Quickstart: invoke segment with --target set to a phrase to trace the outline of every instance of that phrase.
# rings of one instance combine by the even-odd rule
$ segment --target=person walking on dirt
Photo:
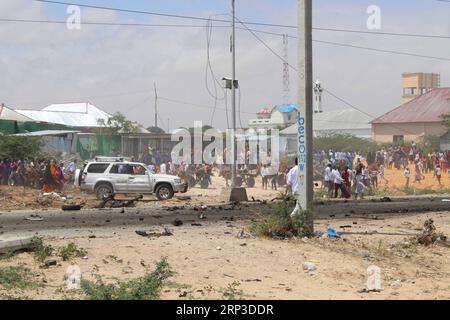
[[[287,184],[290,188],[291,190],[291,194],[294,195],[298,193],[298,158],[296,158],[295,161],[295,166],[291,169],[290,170],[287,176]]]
[[[338,192],[340,189],[341,193],[341,197],[343,197],[344,193],[342,187],[343,180],[339,171],[335,166],[332,171],[332,172],[334,179],[334,198],[338,198]]]
[[[435,175],[438,181],[440,187],[441,186],[442,186],[441,180],[442,174],[442,169],[440,165],[437,165],[435,169]]]
[[[407,168],[405,168],[403,175],[404,175],[405,181],[405,188],[409,188],[410,176],[410,170],[408,166]]]
[[[268,170],[267,165],[265,165],[261,168],[262,184],[263,190],[267,190],[268,186]]]
[[[356,173],[355,184],[356,184],[355,189],[355,198],[357,201],[359,195],[362,200],[364,198],[364,194],[367,189],[367,187],[364,182],[364,178],[361,171],[360,171]]]
[[[384,166],[382,163],[379,168],[379,172],[378,173],[381,181],[382,179],[385,183],[387,186],[389,183],[389,182],[385,177]]]
[[[331,175],[332,167],[329,163],[325,169],[324,178],[324,186],[326,189],[328,194],[328,198],[330,198],[332,197],[332,193],[334,189],[334,183],[331,179]]]
[[[421,169],[420,164],[419,162],[416,162],[415,167],[415,178],[414,183],[417,182],[421,183],[422,177]]]

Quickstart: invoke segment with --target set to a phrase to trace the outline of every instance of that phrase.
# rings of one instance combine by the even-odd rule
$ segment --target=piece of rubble
[[[0,254],[5,254],[22,250],[29,250],[33,249],[35,244],[34,245],[33,237],[0,237]]]
[[[172,223],[172,225],[173,225],[177,227],[178,227],[183,225],[183,221],[179,220],[181,219],[176,218]]]
[[[304,270],[308,272],[316,271],[317,269],[316,265],[314,263],[310,262],[307,262],[303,263],[303,270]]]
[[[58,261],[54,259],[50,259],[46,261],[45,262],[45,266],[49,266],[48,267],[52,266],[56,266],[58,262],[56,262]]]
[[[42,221],[44,220],[41,216],[33,214],[28,217],[23,220],[32,221]]]

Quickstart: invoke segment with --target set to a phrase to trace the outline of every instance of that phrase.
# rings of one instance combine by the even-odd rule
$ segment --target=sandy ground
[[[73,242],[88,251],[87,259],[77,258],[71,262],[80,266],[85,279],[94,279],[94,275],[99,275],[107,282],[115,278],[124,279],[135,278],[152,269],[156,261],[165,255],[176,274],[163,291],[163,299],[221,299],[225,288],[234,282],[240,283],[236,290],[242,290],[242,297],[238,293],[235,298],[252,299],[450,299],[450,248],[439,245],[424,247],[412,244],[411,240],[427,218],[433,218],[439,231],[450,235],[450,212],[391,217],[377,220],[356,218],[321,220],[316,223],[316,230],[324,231],[330,226],[341,232],[342,239],[319,238],[284,241],[255,238],[237,238],[237,234],[251,222],[224,222],[196,227],[188,226],[170,227],[175,235],[161,238],[145,238],[137,235],[134,229],[102,229],[87,231],[66,230],[45,234],[45,242],[57,247]],[[22,292],[0,290],[1,296],[27,297],[33,299],[54,299],[77,298],[81,297],[65,292],[64,274],[70,263],[60,262],[58,266],[40,269],[30,253],[22,253],[14,257],[0,261],[0,267],[23,264],[39,274],[38,281],[46,281],[40,289]],[[358,290],[365,288],[367,267],[375,265],[381,268],[383,290],[379,293],[358,293]],[[302,269],[303,262],[313,262],[318,270],[308,273]],[[153,231],[161,231],[162,227],[154,227]],[[97,237],[90,240],[93,233]]]
[[[69,186],[60,195],[66,199],[62,199],[58,196],[43,196],[41,191],[27,188],[0,186],[0,210],[5,211],[14,210],[59,208],[64,204],[83,204],[87,208],[93,208],[99,204],[94,195],[83,193]],[[188,203],[195,204],[214,204],[223,202],[221,197],[223,188],[225,187],[225,179],[218,177],[217,171],[212,178],[213,184],[207,189],[202,189],[198,186],[191,189],[185,194],[176,194],[174,199],[165,202],[164,205],[176,205],[181,202],[186,203],[186,200],[179,200],[179,197],[192,197]],[[405,182],[402,171],[385,169],[385,174],[388,184],[379,178],[379,190],[383,190],[385,194],[393,196],[402,196],[406,194],[401,190],[404,188]],[[450,177],[446,172],[442,177],[442,186],[439,186],[437,179],[433,177],[433,173],[426,173],[424,180],[419,183],[413,183],[414,178],[412,172],[410,183],[411,188],[421,189],[430,188],[434,190],[441,189],[450,189]],[[286,188],[278,188],[278,190],[263,190],[261,178],[257,177],[255,188],[247,188],[247,193],[250,201],[253,198],[260,200],[270,200],[278,196],[280,191],[283,192]],[[138,207],[150,207],[159,204],[154,196],[145,196],[144,201],[137,204]],[[122,195],[116,198],[124,198]]]
[[[427,188],[437,189],[442,188],[450,188],[450,175],[445,172],[444,171],[441,180],[442,186],[439,185],[437,178],[433,177],[433,173],[424,173],[425,179],[420,182],[414,183],[415,176],[414,165],[410,165],[409,167],[411,171],[410,182],[410,188],[424,189]],[[394,169],[385,169],[385,174],[386,178],[389,182],[386,186],[386,182],[379,178],[378,180],[379,184],[379,187],[383,188],[387,187],[390,188],[394,188],[403,189],[405,186],[405,179],[403,175],[403,170],[398,170]]]
[[[82,204],[87,208],[93,208],[100,203],[93,194],[82,193],[77,189],[67,186],[65,190],[57,195],[44,196],[40,190],[18,187],[0,186],[0,210],[4,211],[13,210],[45,209],[58,208],[65,204]],[[179,203],[186,203],[186,201],[177,199],[180,197],[192,197],[187,203],[196,204],[215,204],[221,202],[225,202],[221,198],[222,191],[225,186],[225,180],[215,175],[212,179],[213,184],[207,189],[202,189],[198,186],[188,190],[186,194],[176,194],[174,199],[164,202],[164,205],[175,205]],[[270,200],[278,196],[279,192],[286,189],[280,187],[278,191],[272,190],[263,190],[261,186],[262,184],[261,178],[257,178],[257,185],[253,188],[247,188],[247,193],[250,200],[253,197],[261,200],[268,199]],[[138,203],[136,207],[149,207],[160,204],[154,196],[146,196],[143,202]],[[118,195],[116,199],[126,199],[133,198],[133,194],[129,197]]]
[[[251,222],[222,221],[218,223],[202,222],[202,226],[184,225],[180,227],[169,226],[174,236],[154,238],[144,238],[135,233],[136,228],[127,227],[84,230],[59,230],[41,234],[46,243],[58,248],[72,242],[88,251],[87,259],[78,258],[70,262],[59,261],[58,265],[47,269],[39,267],[30,253],[21,253],[11,258],[0,260],[0,267],[23,265],[36,272],[42,287],[36,290],[20,291],[0,289],[0,298],[61,299],[81,297],[65,291],[64,277],[68,266],[73,263],[81,267],[84,278],[92,280],[99,274],[107,283],[115,278],[124,279],[136,278],[153,269],[155,262],[165,255],[176,274],[163,291],[163,299],[222,299],[224,290],[232,283],[237,283],[235,298],[252,299],[450,299],[450,248],[440,245],[425,247],[414,244],[410,241],[419,231],[426,219],[433,218],[439,231],[450,236],[450,212],[385,216],[378,219],[345,217],[341,219],[317,220],[315,228],[323,232],[331,226],[341,233],[342,239],[317,238],[280,241],[250,237],[242,238],[237,237],[241,230],[246,230]],[[38,209],[56,208],[65,203],[86,201],[88,207],[98,204],[93,196],[86,196],[77,191],[68,193],[66,202],[54,198],[45,205],[35,201],[48,198],[39,196],[39,191],[19,188],[0,187],[1,210]],[[223,179],[214,176],[212,188],[206,189],[194,188],[181,196],[191,196],[190,201],[175,198],[163,205],[219,203],[224,183]],[[373,264],[381,268],[383,290],[379,293],[357,293],[366,286],[367,268]],[[271,199],[277,196],[279,191],[262,190],[259,178],[256,187],[247,190],[250,199]],[[391,187],[402,188],[404,181],[401,171],[385,170]],[[420,186],[438,188],[437,182],[430,173]],[[145,197],[148,201],[137,204],[146,207],[162,205],[151,197]],[[313,262],[317,268],[315,272],[305,272],[302,267],[304,262]],[[163,226],[149,228],[143,230],[161,232]],[[445,174],[442,181],[450,188],[450,179]]]

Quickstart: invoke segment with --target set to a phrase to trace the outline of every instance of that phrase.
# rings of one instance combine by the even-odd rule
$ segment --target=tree
[[[450,129],[450,113],[446,114],[444,114],[439,117],[442,119],[442,125],[443,125],[448,128]]]
[[[142,126],[135,122],[128,120],[121,112],[117,112],[107,119],[108,120],[102,119],[98,119],[97,122],[101,127],[98,131],[98,133],[103,134],[113,135],[121,133],[139,133]]]
[[[364,154],[378,150],[378,146],[373,140],[360,138],[351,135],[337,134],[330,134],[314,138],[314,151],[327,151],[331,149],[335,151],[346,152],[360,152]]]
[[[0,158],[23,159],[33,159],[38,158],[42,156],[41,149],[43,145],[41,139],[33,137],[11,136],[0,136]]]

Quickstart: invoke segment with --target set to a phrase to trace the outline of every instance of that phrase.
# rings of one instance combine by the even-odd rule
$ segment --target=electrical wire
[[[376,117],[358,108],[344,99],[335,94],[329,90],[325,88],[322,90],[345,104],[353,109],[358,111],[374,119],[376,118]],[[277,53],[263,40],[250,30],[249,30],[252,35],[267,48],[277,57],[282,61],[291,67],[293,70],[298,71],[298,69],[293,66],[287,61]],[[393,128],[396,128],[402,130],[403,132],[411,134],[411,133],[404,129],[390,124]],[[248,27],[241,21],[237,18],[236,18],[242,25],[248,29]]]
[[[217,78],[212,65],[210,51],[212,39],[213,29],[213,24],[212,20],[206,21],[206,56],[207,62],[206,60],[205,81],[205,86],[209,95],[214,99],[214,108],[211,116],[210,125],[213,126],[213,123],[217,106],[219,100],[224,100],[226,94],[225,89]],[[211,77],[213,84],[213,93],[209,87],[209,77]],[[223,96],[221,97],[218,96],[218,86],[223,90]],[[213,15],[209,18],[212,19]]]
[[[209,18],[194,16],[179,15],[173,14],[146,11],[125,9],[119,8],[73,3],[59,1],[43,0],[34,0],[34,1],[48,4],[67,5],[73,5],[87,8],[112,11],[147,15],[160,16],[172,18],[185,19],[201,21],[206,21],[210,20]],[[432,35],[408,33],[388,32],[369,31],[349,29],[329,28],[314,27],[313,30],[334,32],[353,33],[364,34],[408,37],[429,38],[450,39],[450,36],[438,35]],[[258,22],[244,21],[244,24],[268,27],[274,27],[294,29],[299,27],[295,25],[290,25]],[[215,22],[225,23],[229,23],[232,21],[221,19],[211,19]],[[436,1],[449,3],[450,0],[434,0]]]
[[[319,40],[314,39],[313,42],[330,45],[338,46],[384,53],[423,58],[444,61],[450,61],[450,58],[432,56],[392,50],[388,50],[369,47],[359,46],[342,43]],[[182,25],[160,24],[149,24],[127,23],[92,22],[82,22],[82,24],[87,25],[119,26],[146,27],[167,27],[190,28],[202,28],[205,26],[197,25]],[[328,31],[351,32],[356,33],[375,34],[398,35],[433,38],[450,39],[450,36],[431,36],[412,34],[399,34],[391,33],[369,32],[354,30],[333,29],[327,28],[314,28],[317,30]],[[40,23],[61,24],[66,25],[67,21],[55,21],[33,20],[11,19],[0,19],[0,22],[17,22]],[[237,27],[236,29],[251,31],[253,33],[267,34],[282,37],[283,33],[278,33],[252,29],[250,28],[241,28]],[[290,38],[298,40],[298,37],[290,35],[286,35]],[[213,26],[216,28],[229,28],[229,26]],[[211,21],[215,21],[212,18]]]

